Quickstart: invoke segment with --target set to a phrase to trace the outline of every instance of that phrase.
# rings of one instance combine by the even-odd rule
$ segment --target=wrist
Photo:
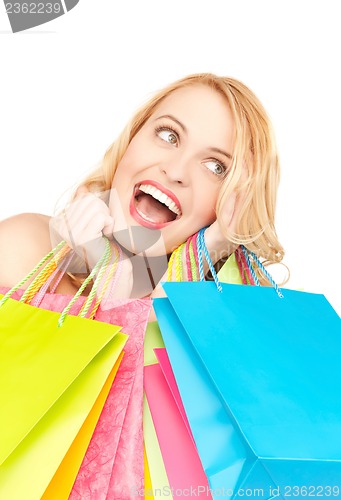
[[[230,242],[225,238],[217,234],[212,225],[205,230],[204,237],[206,246],[213,264],[215,264],[220,260],[227,257],[233,253],[236,249],[239,246]]]
[[[90,273],[104,254],[106,246],[106,238],[100,237],[93,240],[89,241],[75,249],[80,258],[84,260],[87,270]],[[109,241],[111,248],[112,254],[117,253],[117,248],[116,244],[111,241]]]

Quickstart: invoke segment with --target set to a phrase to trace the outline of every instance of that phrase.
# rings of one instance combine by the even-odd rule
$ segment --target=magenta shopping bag
[[[207,478],[205,474],[192,436],[168,358],[167,354],[165,349],[154,349],[160,363],[145,366],[145,376],[144,387],[163,459],[171,490],[177,492],[176,496],[192,496],[211,499],[210,490]]]

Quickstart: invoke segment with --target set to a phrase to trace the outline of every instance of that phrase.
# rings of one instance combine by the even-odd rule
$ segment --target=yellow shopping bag
[[[8,498],[12,500],[36,500],[40,499],[87,418],[122,352],[127,336],[120,332],[120,327],[80,317],[67,315],[70,305],[61,314],[37,308],[8,298],[14,289],[0,301],[0,400],[1,404],[0,423],[0,498]],[[107,253],[95,268],[90,280],[108,260]]]
[[[121,353],[95,403],[89,414],[68,451],[40,500],[60,500],[64,498],[68,498],[73,486],[75,480],[95,428],[102,411],[110,389],[115,377],[124,353]]]

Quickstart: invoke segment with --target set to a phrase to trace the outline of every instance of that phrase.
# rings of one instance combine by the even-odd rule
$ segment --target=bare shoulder
[[[40,214],[28,213],[14,216],[0,222],[0,285],[10,287],[14,285],[30,272],[44,255],[46,255],[51,249],[49,226],[50,217]]]

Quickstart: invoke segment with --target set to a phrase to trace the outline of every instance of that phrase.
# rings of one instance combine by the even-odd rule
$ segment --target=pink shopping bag
[[[178,497],[193,496],[201,498],[211,498],[210,489],[193,439],[168,357],[165,349],[155,349],[159,363],[150,365],[145,367],[145,380],[144,384],[147,398],[166,470],[170,486]]]

